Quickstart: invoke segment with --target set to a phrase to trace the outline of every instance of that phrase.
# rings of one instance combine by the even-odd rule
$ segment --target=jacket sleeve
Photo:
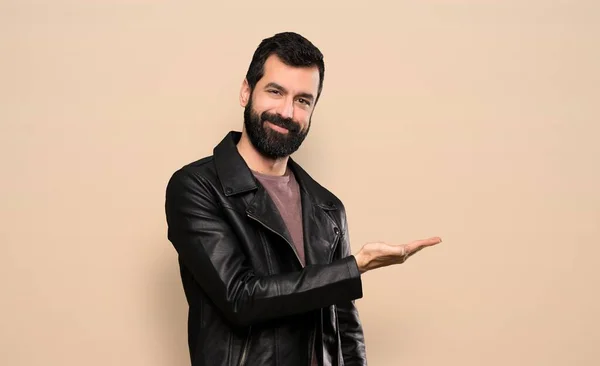
[[[339,323],[342,352],[345,366],[367,366],[367,361],[364,334],[358,311],[353,300],[346,300],[337,304],[338,319]],[[351,256],[351,248],[349,242],[349,234],[345,211],[343,211],[342,221],[343,235],[341,244],[341,252],[342,259]]]
[[[223,216],[222,209],[216,201],[211,186],[202,178],[181,168],[171,176],[166,191],[165,208],[168,230],[168,237],[178,253],[181,261],[188,269],[207,295],[222,311],[225,317],[235,324],[246,325],[304,312],[362,297],[362,287],[359,270],[353,255],[330,264],[307,266],[300,271],[266,276],[256,275],[242,249],[235,233]]]

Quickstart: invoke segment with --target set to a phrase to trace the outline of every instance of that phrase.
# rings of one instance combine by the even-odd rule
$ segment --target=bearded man
[[[361,321],[354,301],[362,297],[361,275],[370,270],[400,263],[423,248],[442,242],[436,237],[395,245],[378,242],[365,243],[355,255],[351,252],[345,208],[340,199],[313,179],[290,155],[299,149],[310,129],[312,116],[322,91],[325,70],[322,52],[309,41],[297,33],[284,32],[263,40],[255,51],[240,91],[240,103],[244,110],[244,124],[241,132],[231,131],[214,147],[213,154],[183,166],[172,175],[167,186],[165,207],[169,239],[178,253],[182,283],[189,306],[188,321],[188,343],[192,366],[224,365],[296,366],[367,365],[365,341]]]

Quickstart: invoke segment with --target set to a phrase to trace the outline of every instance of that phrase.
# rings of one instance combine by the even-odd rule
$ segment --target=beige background
[[[323,96],[313,118],[313,130],[295,158],[346,203],[354,252],[371,239],[398,243],[439,234],[445,243],[420,253],[404,265],[365,274],[363,299],[358,302],[365,328],[370,365],[540,365],[545,366],[600,365],[600,144],[599,108],[600,94],[600,4],[596,1],[428,1],[384,3],[309,2],[225,3],[190,1],[0,1],[1,243],[0,364],[8,366],[187,365],[186,305],[179,278],[175,253],[167,239],[163,208],[165,183],[175,168],[210,153],[227,131],[241,128],[242,110],[238,103],[238,90],[254,49],[262,39],[282,30],[296,30],[311,39],[325,53],[327,70]]]

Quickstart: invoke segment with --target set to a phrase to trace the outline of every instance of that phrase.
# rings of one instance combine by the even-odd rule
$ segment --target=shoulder
[[[170,181],[174,180],[185,179],[191,177],[204,178],[209,179],[212,177],[216,176],[216,171],[214,163],[214,155],[209,155],[196,160],[191,162],[186,163],[178,168],[172,173],[170,177]]]
[[[176,169],[169,177],[166,188],[167,198],[176,194],[186,192],[191,192],[201,190],[207,188],[211,181],[216,178],[216,170],[214,166],[214,159],[213,155],[209,155],[185,164]]]

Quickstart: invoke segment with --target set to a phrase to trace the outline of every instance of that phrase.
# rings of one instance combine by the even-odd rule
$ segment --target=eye
[[[301,98],[300,97],[299,102],[308,106],[310,106],[310,102],[303,98]]]
[[[279,95],[280,93],[278,90],[272,89],[267,91],[270,92],[268,93],[275,94]]]

